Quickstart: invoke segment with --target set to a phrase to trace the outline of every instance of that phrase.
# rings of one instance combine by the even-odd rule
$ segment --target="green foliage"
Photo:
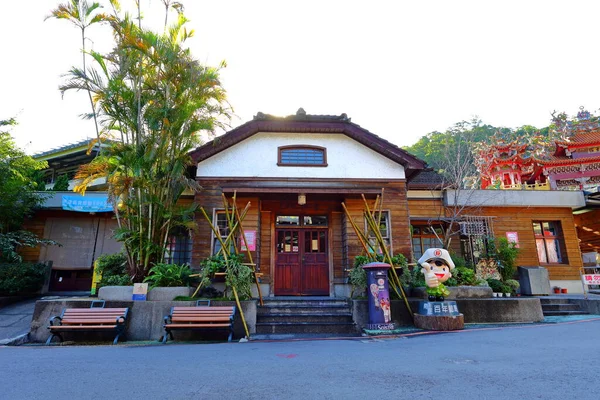
[[[128,286],[132,284],[131,279],[128,274],[126,264],[127,260],[124,254],[120,253],[114,254],[102,254],[96,261],[96,270],[103,275],[99,283],[99,287],[106,286]]]
[[[252,298],[251,287],[254,282],[254,277],[252,269],[248,266],[241,264],[241,257],[230,257],[226,264],[226,286],[230,288],[235,288],[240,300],[247,300]]]
[[[189,265],[183,265],[159,263],[150,269],[149,274],[144,280],[144,282],[150,282],[150,288],[161,287],[171,287],[188,286],[195,280],[190,275],[194,274]]]
[[[494,292],[499,293],[503,293],[504,287],[504,286],[501,280],[491,278],[487,280],[489,286],[493,291]]]
[[[122,275],[126,274],[126,264],[127,260],[124,254],[120,253],[116,253],[114,254],[104,254],[98,257],[96,261],[96,265],[97,271],[103,275]]]
[[[476,285],[477,281],[476,279],[474,270],[466,267],[457,267],[452,271],[452,275],[456,280],[458,286],[472,286]]]
[[[520,287],[520,285],[519,281],[512,279],[508,279],[505,281],[505,285],[509,287],[511,289],[510,292],[511,293],[516,294]]]
[[[62,174],[57,177],[51,190],[54,191],[68,191],[69,181],[68,177],[66,174]]]
[[[20,262],[21,258],[17,253],[19,246],[34,247],[40,244],[54,244],[54,242],[45,241],[30,232],[20,230],[25,219],[33,214],[33,210],[43,202],[45,196],[36,192],[38,188],[35,178],[39,171],[47,167],[47,162],[37,161],[26,155],[24,151],[17,147],[8,129],[17,124],[13,118],[8,120],[0,120],[0,261]]]
[[[367,288],[367,276],[366,271],[361,267],[364,265],[373,262],[366,256],[360,255],[355,257],[353,268],[349,271],[348,278],[349,283],[352,285],[352,295],[356,293],[361,296]],[[398,254],[391,257],[394,267],[401,267],[399,275],[403,285],[409,286],[413,280],[406,257],[402,254]],[[383,255],[377,255],[378,262],[383,262],[384,258]],[[392,290],[390,294],[394,293]]]
[[[22,263],[0,263],[0,295],[32,294],[37,292],[41,289],[48,271],[48,267],[44,264]]]
[[[507,238],[501,237],[498,239],[498,243],[496,251],[496,257],[498,261],[499,267],[499,271],[501,275],[503,282],[513,278],[516,270],[516,260],[519,253],[519,248],[517,248],[515,243],[507,241]]]
[[[456,268],[457,267],[468,267],[468,263],[466,259],[460,255],[456,254],[451,254],[451,258]]]
[[[98,141],[109,144],[91,163],[81,167],[74,178],[82,180],[76,191],[83,193],[96,178],[106,177],[109,196],[121,221],[116,236],[126,247],[129,272],[134,282],[142,281],[153,265],[158,265],[164,260],[165,246],[172,231],[178,227],[192,229],[196,226],[194,219],[195,206],[184,207],[177,203],[186,188],[196,192],[200,188],[193,177],[187,177],[187,168],[193,165],[189,152],[199,146],[201,133],[211,133],[224,126],[230,112],[220,80],[220,71],[226,64],[215,67],[203,66],[192,54],[186,42],[194,33],[186,27],[187,20],[179,8],[174,24],[166,26],[163,33],[156,33],[142,26],[130,15],[113,6],[112,15],[96,14],[94,4],[79,8],[82,2],[72,2],[51,12],[54,17],[68,20],[82,29],[95,22],[104,21],[111,27],[115,43],[109,54],[88,53],[93,59],[93,65],[88,68],[75,67],[70,70],[66,82],[59,88],[63,93],[72,90],[89,92],[95,109],[88,117],[98,118],[101,127]]]

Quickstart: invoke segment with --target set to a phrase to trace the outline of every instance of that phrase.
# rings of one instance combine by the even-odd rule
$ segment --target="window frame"
[[[167,246],[165,250],[164,262],[168,264],[187,265],[191,266],[192,259],[193,243],[190,230],[183,229],[179,229],[169,235]]]
[[[382,239],[386,242],[390,249],[393,253],[392,231],[391,220],[391,210],[385,208],[382,212],[382,218],[386,224],[386,234],[385,236],[382,234]],[[370,228],[366,220],[364,220],[365,231],[369,233],[368,238],[370,240],[376,241],[375,237]],[[382,232],[380,227],[379,232],[382,233]],[[376,214],[380,213],[376,210]]]
[[[277,165],[281,167],[327,167],[327,149],[324,147],[312,145],[288,145],[284,146],[278,146],[278,154]],[[322,151],[323,157],[323,163],[318,164],[308,163],[282,163],[282,152],[289,150],[304,150],[302,149],[317,150]]]
[[[536,254],[541,265],[563,265],[568,264],[568,258],[566,248],[566,244],[562,228],[561,220],[532,220],[532,229],[534,236],[536,247]],[[547,239],[551,239],[555,241],[557,245],[558,255],[558,262],[549,262],[549,256],[547,244]],[[546,262],[541,261],[539,250],[537,244],[538,239],[541,239],[544,246]],[[556,235],[545,234],[544,227],[545,223],[553,225],[556,231]],[[541,229],[542,234],[537,234],[535,231],[535,224],[539,224]]]
[[[213,225],[219,230],[219,234],[221,231],[218,225],[218,215],[226,215],[226,213],[225,209],[214,209],[213,212]],[[216,244],[218,240],[214,232],[214,231],[211,230],[211,256],[214,256],[216,253],[215,249],[217,248]],[[229,232],[226,233],[228,234],[224,235],[220,235],[221,238],[224,242],[225,240],[229,234]],[[220,250],[220,241],[219,244],[219,248],[216,250]],[[226,230],[229,231],[229,228]]]
[[[430,230],[436,228],[430,224],[426,224],[410,223],[413,228],[411,231],[411,248],[412,254],[414,258],[414,262],[420,258],[427,248],[424,246],[423,239],[434,239],[435,241],[439,241],[439,238],[433,233],[423,233],[423,231],[428,229]],[[415,244],[413,241],[417,239],[419,240],[421,249],[420,255],[418,258],[415,254],[415,247],[414,249]],[[420,229],[420,233],[414,233],[414,228]],[[438,247],[442,247],[442,245],[438,243]]]

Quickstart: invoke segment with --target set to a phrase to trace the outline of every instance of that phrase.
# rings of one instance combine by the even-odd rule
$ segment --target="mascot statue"
[[[443,283],[447,281],[452,276],[451,272],[455,267],[455,266],[447,250],[438,248],[431,248],[426,250],[422,256],[418,261],[422,268],[421,271],[425,277],[425,282],[427,286],[427,292],[429,301],[444,301],[444,297],[447,297],[450,293]]]

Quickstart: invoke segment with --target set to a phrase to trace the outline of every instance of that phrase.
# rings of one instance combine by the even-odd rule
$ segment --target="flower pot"
[[[566,288],[561,288],[561,293],[566,294],[568,293],[568,289]]]
[[[555,287],[554,288],[553,287],[554,293],[559,293],[561,292],[561,288],[557,287]]]
[[[507,297],[511,297],[511,293],[504,293],[504,296]]]
[[[494,292],[492,294],[493,297],[498,297],[498,293]]]

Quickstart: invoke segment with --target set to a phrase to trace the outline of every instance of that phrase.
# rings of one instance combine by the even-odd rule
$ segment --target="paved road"
[[[0,308],[0,341],[7,339],[11,339],[29,332],[32,317],[35,306],[36,299],[32,299],[8,305]]]
[[[204,345],[98,346],[43,347],[39,346],[0,347],[0,399],[77,399],[81,398],[176,399],[374,399],[382,398],[440,399],[599,399],[596,378],[600,365],[597,354],[600,320],[575,323],[467,331],[389,340],[347,340],[262,343],[258,342]]]

